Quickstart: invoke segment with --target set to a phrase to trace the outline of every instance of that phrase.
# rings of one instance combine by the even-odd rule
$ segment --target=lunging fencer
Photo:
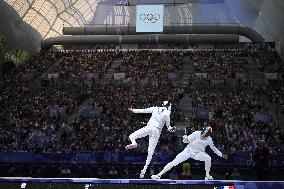
[[[134,113],[151,113],[152,115],[146,126],[136,131],[129,136],[131,143],[124,148],[127,150],[132,149],[137,147],[136,139],[144,137],[149,136],[149,140],[148,153],[145,165],[140,174],[140,178],[143,178],[150,163],[160,136],[163,126],[166,124],[167,127],[169,132],[175,132],[176,129],[175,126],[171,127],[170,125],[171,103],[168,102],[170,101],[164,101],[162,105],[164,106],[162,107],[153,107],[142,109],[135,109],[129,108],[129,112],[130,111]]]
[[[161,176],[168,171],[173,167],[181,163],[190,158],[192,158],[199,161],[204,161],[205,163],[205,167],[206,175],[205,180],[213,180],[213,178],[210,174],[211,162],[211,157],[206,153],[205,152],[205,147],[209,145],[209,146],[217,155],[226,159],[229,157],[225,154],[223,154],[214,146],[212,138],[210,136],[212,132],[212,128],[209,126],[206,127],[201,130],[203,131],[196,131],[189,135],[184,135],[183,138],[183,142],[188,144],[184,150],[176,156],[176,158],[171,162],[167,164],[159,174],[150,176],[153,179],[160,179]]]

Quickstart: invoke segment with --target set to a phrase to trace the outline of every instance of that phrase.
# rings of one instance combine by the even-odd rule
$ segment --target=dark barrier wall
[[[145,162],[146,154],[142,153],[118,153],[104,152],[82,153],[78,153],[74,154],[68,153],[43,153],[21,152],[0,152],[0,164],[7,163],[33,164],[58,163],[73,164],[71,163],[82,164],[95,164],[116,162],[121,163],[127,164],[131,164],[134,162],[143,164]],[[242,155],[231,155],[227,161],[217,156],[212,156],[213,164],[223,165],[246,166],[252,166],[254,163],[249,154],[244,154]],[[165,153],[155,153],[151,162],[155,164],[167,163],[173,160],[174,155]],[[279,167],[279,168],[284,166],[284,154],[279,154],[274,156],[269,162],[270,167]],[[189,162],[193,162],[194,160],[190,158]]]
[[[249,39],[253,42],[265,42],[262,36],[254,30],[248,27],[239,26],[235,25],[193,25],[191,26],[164,26],[163,34],[235,34],[247,37]],[[136,26],[124,26],[120,27],[114,26],[90,26],[86,27],[63,27],[63,35],[135,35],[142,34],[136,32]]]
[[[180,34],[176,35],[170,34],[146,34],[144,35],[84,35],[62,36],[56,37],[45,39],[47,40],[42,41],[42,48],[49,48],[53,45],[79,44],[155,44],[166,43],[181,44],[204,43],[239,43],[239,36],[230,34],[209,34],[205,35],[195,34],[190,35],[186,34]]]

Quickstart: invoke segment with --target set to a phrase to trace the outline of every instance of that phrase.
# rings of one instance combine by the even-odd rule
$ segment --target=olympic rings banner
[[[163,32],[163,21],[164,9],[164,5],[137,5],[136,8],[136,32]]]

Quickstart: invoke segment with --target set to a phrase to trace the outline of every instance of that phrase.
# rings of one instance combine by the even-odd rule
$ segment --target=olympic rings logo
[[[160,14],[140,14],[140,20],[144,22],[145,23],[156,23],[159,19],[160,21]]]

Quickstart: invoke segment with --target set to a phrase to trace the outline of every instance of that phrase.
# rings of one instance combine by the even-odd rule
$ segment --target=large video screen
[[[163,32],[163,21],[164,9],[164,5],[137,5],[136,8],[136,32]]]

